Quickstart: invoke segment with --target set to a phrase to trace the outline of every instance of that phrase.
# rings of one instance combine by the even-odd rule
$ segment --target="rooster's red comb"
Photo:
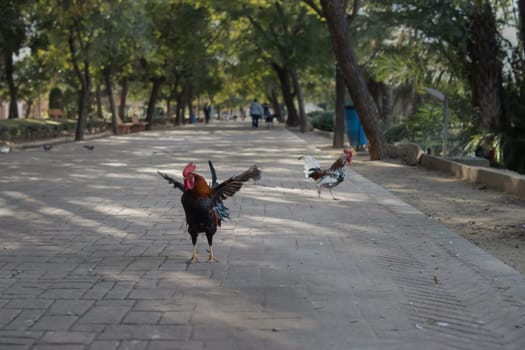
[[[191,173],[196,169],[196,166],[191,162],[186,165],[187,166],[183,169],[182,173],[183,177],[189,176],[187,175]]]

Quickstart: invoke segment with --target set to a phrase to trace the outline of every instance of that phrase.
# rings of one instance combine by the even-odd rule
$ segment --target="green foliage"
[[[410,135],[420,135],[424,138],[430,137],[434,135],[439,135],[443,127],[443,109],[435,105],[427,104],[422,107],[415,113],[409,116],[407,120],[407,125]]]
[[[28,119],[12,119],[8,120],[0,120],[0,140],[5,141],[32,141],[38,139],[44,139],[56,137],[61,135],[64,133],[74,133],[76,128],[76,121],[68,119],[52,120],[47,119],[42,120]],[[105,122],[104,125],[99,127],[105,128]]]
[[[49,108],[52,109],[63,109],[64,102],[63,99],[63,94],[60,88],[56,87],[55,87],[53,88],[52,88],[49,94]]]
[[[467,26],[465,10],[466,3],[441,0],[414,0],[402,1],[390,0],[380,1],[368,1],[364,6],[365,10],[356,19],[356,41],[362,56],[362,60],[366,65],[374,80],[386,83],[392,87],[402,87],[399,92],[404,94],[398,97],[413,104],[416,111],[425,102],[425,98],[417,97],[427,95],[422,88],[427,87],[436,88],[450,97],[450,108],[459,112],[464,123],[468,123],[476,119],[471,104],[466,56],[465,31]]]
[[[505,167],[509,169],[514,170],[522,174],[525,174],[525,139],[523,138],[509,136],[505,136],[502,140],[501,144],[502,152],[502,162]]]
[[[410,136],[410,131],[407,125],[405,124],[401,124],[392,127],[385,131],[385,137],[387,142],[390,143],[401,142],[399,141],[409,140]]]
[[[494,154],[490,161],[492,166],[502,166],[502,136],[489,133],[484,133],[482,134],[478,134],[470,135],[470,140],[465,145],[463,149],[465,153],[470,154],[475,154],[478,147],[482,147],[483,151],[487,156],[489,152]]]
[[[320,130],[332,132],[334,127],[334,112],[324,111],[316,111],[308,113],[308,117],[310,120],[313,127]]]
[[[443,126],[443,108],[441,105],[429,104],[424,105],[411,115],[400,125],[400,129],[406,127],[406,134],[409,141],[417,143],[424,148],[429,148],[440,149],[442,144]],[[460,146],[459,134],[463,127],[456,114],[449,110],[449,122],[448,126],[449,136],[449,154],[457,153]]]

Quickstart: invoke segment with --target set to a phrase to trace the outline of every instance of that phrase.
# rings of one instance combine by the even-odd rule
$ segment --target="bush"
[[[308,114],[308,116],[311,121],[312,126],[317,129],[324,131],[329,131],[329,132],[333,131],[334,125],[334,112],[319,111],[315,111]]]
[[[9,119],[7,120],[0,120],[0,140],[5,141],[31,141],[41,139],[51,138],[60,136],[65,132],[71,134],[75,133],[77,124],[76,120],[60,119],[46,119],[42,120],[26,119]],[[90,126],[98,128],[98,130],[105,130],[106,126],[106,122],[98,120],[91,122]]]
[[[407,125],[402,124],[392,127],[385,132],[385,137],[387,142],[389,143],[393,143],[409,139],[410,133],[408,128]]]
[[[521,174],[525,174],[525,139],[507,136],[503,138],[502,143],[503,163],[505,168],[516,171]]]

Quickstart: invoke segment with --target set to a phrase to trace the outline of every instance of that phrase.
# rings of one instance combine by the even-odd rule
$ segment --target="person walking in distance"
[[[258,99],[254,99],[251,104],[250,107],[250,114],[252,118],[252,127],[254,128],[258,128],[258,122],[259,118],[261,118],[263,114],[263,110],[262,107],[257,100]]]

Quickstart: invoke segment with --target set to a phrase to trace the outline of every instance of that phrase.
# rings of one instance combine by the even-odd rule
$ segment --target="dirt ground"
[[[352,169],[370,180],[378,184],[427,215],[430,219],[438,221],[520,272],[525,275],[525,198],[490,190],[483,185],[464,182],[443,173],[428,170],[422,167],[417,167],[402,165],[399,160],[377,161],[368,161],[368,154],[357,154],[350,165]],[[298,135],[311,143],[315,142],[317,146],[332,153],[329,139],[312,133],[305,135]]]

